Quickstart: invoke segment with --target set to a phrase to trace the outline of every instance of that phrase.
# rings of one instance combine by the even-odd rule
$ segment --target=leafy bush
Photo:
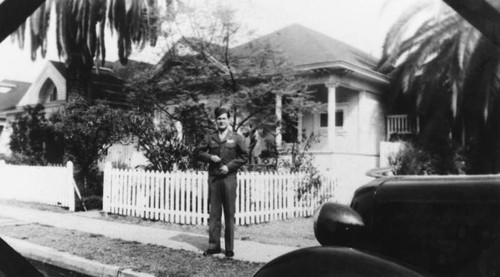
[[[291,173],[303,173],[302,181],[300,179],[300,186],[297,191],[299,199],[304,196],[309,194],[311,191],[315,191],[322,187],[322,180],[320,172],[314,164],[314,158],[313,154],[309,152],[311,145],[317,140],[317,136],[313,133],[308,137],[303,137],[303,144],[293,143],[288,147],[282,149],[278,161],[278,169],[288,171]]]
[[[77,183],[82,186],[84,191],[99,191],[100,181],[95,172],[98,159],[104,155],[106,151],[113,143],[118,141],[124,134],[124,116],[121,110],[112,108],[102,101],[91,102],[83,98],[79,97],[70,101],[64,109],[53,114],[49,119],[55,131],[64,139],[65,153],[75,164],[76,178]]]
[[[145,152],[143,153],[150,163],[145,170],[171,171],[175,169],[186,170],[190,168],[193,160],[192,156],[193,148],[188,146],[183,143],[175,126],[172,121],[154,122],[152,115],[147,113],[138,112],[130,116],[130,130],[138,139],[138,147]]]
[[[462,149],[463,148],[457,146],[450,141],[448,141],[440,147],[430,145],[426,146],[413,142],[404,142],[399,153],[389,160],[390,165],[393,166],[395,175],[436,175],[459,174],[464,174],[466,164]]]
[[[182,139],[184,144],[191,146],[195,146],[199,145],[204,138],[208,132],[215,130],[213,121],[212,121],[208,111],[203,103],[197,103],[193,101],[186,101],[179,104],[179,106],[175,108],[174,116],[179,120],[182,125],[183,137]]]
[[[12,125],[13,132],[11,136],[10,146],[13,156],[10,163],[15,163],[31,165],[45,165],[48,163],[62,163],[62,152],[53,148],[57,147],[58,136],[54,133],[51,125],[46,119],[43,105],[39,104],[33,107],[29,106],[24,108],[24,112],[18,115]]]

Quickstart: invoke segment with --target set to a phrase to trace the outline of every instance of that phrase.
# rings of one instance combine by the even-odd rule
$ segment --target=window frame
[[[335,126],[335,129],[339,131],[343,131],[345,130],[346,120],[346,106],[344,105],[340,106],[337,106],[335,112],[337,113],[341,112],[343,115],[342,126]],[[323,130],[328,129],[328,118],[326,122],[327,125],[326,126],[322,126],[322,116],[324,115],[328,116],[328,112],[319,112],[318,114],[319,124],[318,122],[320,130]]]

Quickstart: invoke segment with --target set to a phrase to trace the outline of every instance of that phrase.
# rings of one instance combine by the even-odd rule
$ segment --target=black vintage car
[[[391,177],[377,179],[357,190],[349,207],[333,203],[326,203],[316,213],[314,227],[316,237],[323,246],[301,249],[277,258],[263,267],[255,276],[451,276],[500,276],[500,175],[482,176],[418,176]]]

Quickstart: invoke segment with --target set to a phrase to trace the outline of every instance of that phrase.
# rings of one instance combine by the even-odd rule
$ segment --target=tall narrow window
[[[58,100],[57,99],[57,88],[55,87],[53,87],[53,89],[51,93],[50,92],[49,100],[50,102]]]
[[[328,113],[323,113],[321,114],[320,115],[320,127],[328,127]]]
[[[43,104],[48,102],[57,100],[57,89],[53,81],[49,78],[47,78],[47,79],[42,86],[39,92],[39,96],[38,103]]]
[[[335,126],[338,127],[342,128],[344,125],[344,114],[343,110],[338,110],[337,112],[336,110],[335,122]]]

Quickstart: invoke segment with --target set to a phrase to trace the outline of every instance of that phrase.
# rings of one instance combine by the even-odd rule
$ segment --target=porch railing
[[[387,125],[387,139],[391,139],[390,138],[392,134],[417,134],[419,131],[419,121],[418,117],[414,117],[406,114],[401,115],[389,115],[386,117]]]

